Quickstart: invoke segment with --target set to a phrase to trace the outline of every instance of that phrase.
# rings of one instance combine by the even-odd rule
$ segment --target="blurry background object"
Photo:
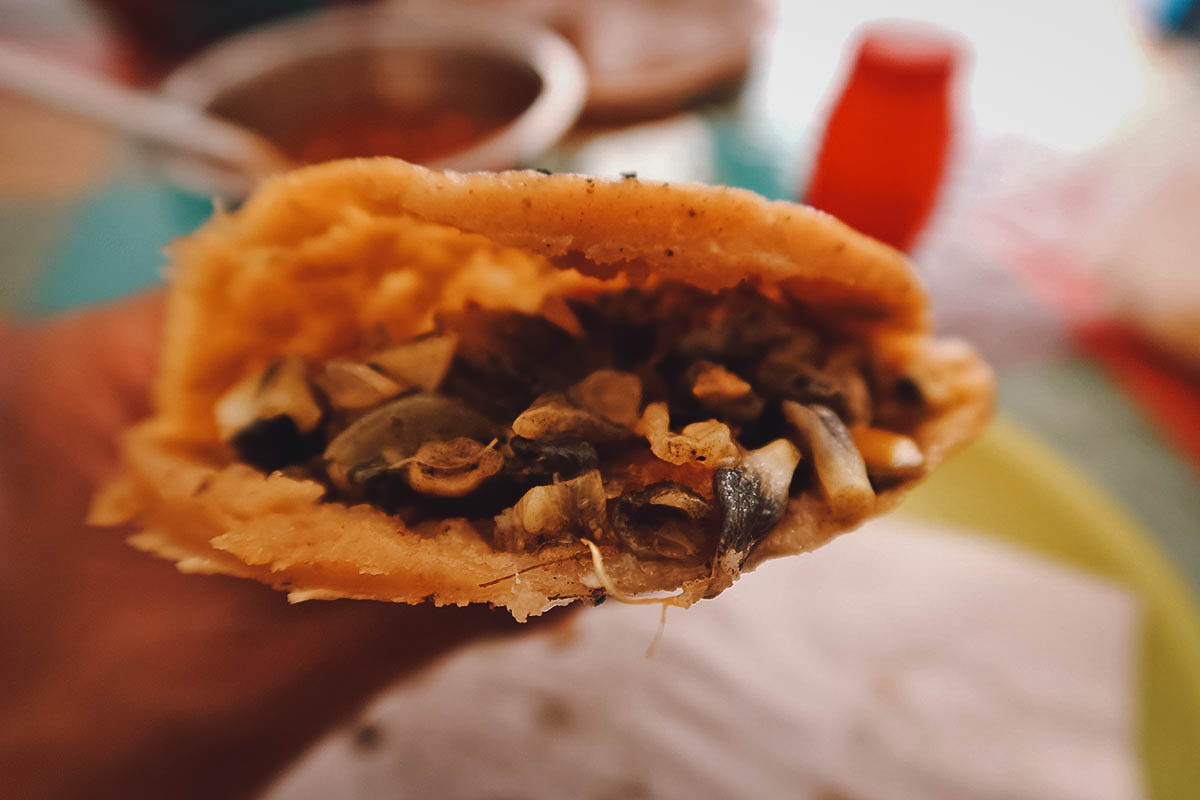
[[[96,122],[148,144],[170,150],[180,157],[204,163],[213,178],[214,191],[237,196],[244,193],[260,179],[293,167],[293,162],[271,142],[249,130],[207,113],[204,109],[177,103],[156,93],[129,88],[60,65],[51,60],[33,55],[19,48],[0,42],[0,86],[68,113]]]
[[[772,14],[766,0],[457,0],[460,4],[484,7],[513,16],[537,20],[558,30],[579,50],[588,68],[590,87],[586,112],[589,118],[615,121],[666,114],[736,85],[746,73],[757,43],[762,39]],[[421,0],[427,5],[441,10],[448,5],[437,0]]]
[[[586,75],[577,55],[560,37],[545,28],[476,11],[446,10],[436,15],[383,7],[340,10],[273,23],[212,46],[173,71],[161,85],[165,96],[241,124],[279,145],[298,162],[311,162],[345,157],[391,155],[431,166],[464,170],[509,168],[528,162],[557,141],[575,121],[586,96]],[[165,162],[173,179],[198,191],[211,190],[213,183],[201,165],[169,157]]]
[[[1139,5],[1143,6],[1148,16],[1165,31],[1185,36],[1200,37],[1200,3],[1195,0],[1140,0]]]
[[[1129,323],[1163,351],[1200,375],[1200,154],[1195,146],[1200,133],[1200,83],[1142,121],[1133,131],[1096,156],[1089,168],[1100,176],[1090,219],[1089,260],[1095,263],[1104,311]]]
[[[892,24],[864,29],[856,43],[850,76],[829,116],[809,186],[799,194],[805,202],[830,213],[862,231],[903,250],[909,250],[933,208],[942,183],[954,127],[951,86],[961,49],[951,37],[932,28]]]
[[[153,79],[187,56],[216,41],[245,29],[283,17],[316,10],[327,4],[320,0],[230,0],[215,3],[208,0],[91,0],[92,4],[101,10],[123,43],[136,60],[139,75],[144,79]]]
[[[218,4],[199,0],[93,0],[137,55],[138,73],[145,79],[154,79],[204,47],[240,31],[325,7],[354,5],[401,10],[413,17],[432,19],[473,10],[550,27],[565,37],[583,56],[589,75],[588,115],[594,119],[621,120],[665,114],[682,108],[695,100],[735,86],[744,75],[771,16],[769,0],[399,0],[373,3],[362,0],[235,0]]]

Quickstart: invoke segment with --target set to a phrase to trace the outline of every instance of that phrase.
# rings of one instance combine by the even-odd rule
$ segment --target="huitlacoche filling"
[[[766,297],[747,285],[712,294],[678,284],[554,302],[541,315],[473,308],[438,315],[433,333],[323,363],[287,356],[231,388],[215,406],[219,429],[240,460],[267,472],[277,470],[323,482],[329,501],[371,504],[410,523],[455,517],[469,518],[497,550],[524,551],[585,538],[639,557],[712,565],[713,572],[734,573],[782,517],[790,496],[816,492],[836,516],[851,519],[870,511],[876,491],[921,473],[924,455],[908,434],[927,413],[928,389],[913,375],[898,374],[871,362],[863,346],[832,334],[801,303]]]

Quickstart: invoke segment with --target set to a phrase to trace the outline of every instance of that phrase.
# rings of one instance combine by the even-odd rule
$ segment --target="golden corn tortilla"
[[[991,371],[968,346],[930,338],[926,296],[903,255],[818,211],[729,188],[519,172],[471,174],[432,171],[394,159],[360,159],[314,166],[271,179],[236,213],[221,213],[192,235],[171,245],[171,293],[154,417],[127,432],[122,443],[123,475],[97,493],[90,518],[97,525],[134,524],[133,545],[176,561],[181,571],[248,576],[288,592],[291,600],[347,597],[439,605],[485,603],[506,607],[518,620],[594,594],[598,585],[590,553],[582,544],[551,545],[533,553],[496,552],[466,519],[445,519],[407,528],[398,519],[370,506],[322,502],[323,486],[277,473],[267,476],[232,459],[218,440],[212,406],[233,383],[287,353],[322,360],[352,352],[381,328],[397,341],[431,330],[434,311],[472,304],[535,313],[555,294],[633,286],[668,278],[714,291],[746,280],[792,294],[873,348],[873,358],[938,378],[934,410],[914,435],[931,469],[953,448],[978,432],[990,415],[993,392]],[[791,499],[784,519],[757,547],[745,568],[772,557],[804,552],[894,506],[910,482],[879,494],[872,512],[860,518],[834,518],[821,498],[808,494]],[[708,569],[612,551],[603,561],[611,583],[627,593],[683,590],[675,604],[688,605],[707,593]]]

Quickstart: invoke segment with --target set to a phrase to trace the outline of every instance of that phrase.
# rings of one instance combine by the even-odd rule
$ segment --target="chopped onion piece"
[[[368,363],[401,382],[407,387],[418,387],[426,391],[434,391],[439,387],[450,367],[457,348],[458,340],[456,335],[449,333],[418,338],[373,354],[368,359]]]
[[[420,493],[443,497],[462,497],[475,490],[487,479],[498,473],[504,465],[504,457],[494,448],[495,440],[487,445],[467,437],[460,437],[451,440],[426,442],[404,463],[405,477],[411,487]]]
[[[743,470],[758,478],[764,498],[781,508],[786,505],[793,474],[801,459],[801,454],[794,444],[786,439],[778,439],[761,448],[747,453],[742,459],[741,466]]]
[[[578,438],[594,442],[612,442],[631,436],[632,431],[605,418],[597,415],[568,401],[562,393],[550,393],[540,397],[513,422],[512,429],[519,436],[530,439],[563,438]]]
[[[567,390],[567,398],[577,406],[615,423],[631,428],[637,423],[642,397],[642,381],[632,373],[604,369],[594,372]]]
[[[302,357],[288,356],[275,361],[262,373],[249,376],[236,384],[219,399],[213,410],[221,438],[227,442],[244,429],[255,423],[283,416],[290,418],[300,433],[308,433],[315,429],[323,414],[307,378],[307,365]]]
[[[816,474],[831,510],[837,517],[853,517],[867,513],[874,504],[874,492],[869,481],[865,464],[842,420],[832,410],[820,405],[807,406],[791,401],[784,401],[781,406],[785,417],[807,440]]]
[[[700,401],[711,404],[725,403],[748,395],[752,390],[751,384],[721,365],[701,360],[688,369],[688,375],[691,393]]]
[[[684,374],[685,388],[706,408],[724,418],[739,422],[747,422],[757,419],[763,411],[764,403],[748,382],[722,365],[708,361],[702,360],[693,364]]]
[[[325,363],[320,373],[313,380],[325,394],[333,407],[343,410],[354,411],[372,407],[400,393],[404,387],[387,376],[365,364],[341,359],[335,359]]]
[[[851,429],[853,440],[865,463],[869,474],[873,477],[888,479],[902,479],[920,474],[924,465],[924,456],[915,441],[909,437],[878,428],[856,426]]]
[[[648,404],[636,429],[646,437],[655,456],[664,461],[679,465],[698,461],[714,468],[737,458],[740,454],[728,426],[715,420],[687,424],[678,435],[669,430],[669,413],[664,402]]]
[[[599,470],[594,469],[570,480],[531,488],[514,506],[504,511],[495,518],[495,544],[501,549],[512,551],[528,550],[540,542],[563,540],[567,534],[597,535],[604,527],[607,500]]]

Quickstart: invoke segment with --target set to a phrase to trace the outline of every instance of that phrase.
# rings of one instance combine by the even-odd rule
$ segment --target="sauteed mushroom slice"
[[[495,441],[487,444],[465,437],[459,437],[450,440],[425,442],[403,465],[405,478],[413,490],[422,494],[440,497],[462,497],[476,490],[486,480],[499,473],[504,465],[504,458],[494,447]]]
[[[842,409],[834,409],[849,424],[864,424],[870,422],[872,415],[872,400],[869,386],[863,372],[865,358],[861,349],[854,346],[844,345],[832,352],[825,363],[824,373],[838,386],[843,405]]]
[[[782,409],[787,420],[803,436],[809,450],[818,481],[833,513],[838,516],[852,516],[866,513],[874,504],[874,492],[869,481],[865,463],[844,423],[831,409],[820,405],[807,406],[791,401],[784,401]]]
[[[498,420],[510,421],[540,396],[549,392],[559,392],[604,364],[596,363],[602,354],[594,344],[579,339],[543,317],[476,309],[440,314],[438,319],[445,329],[458,334],[458,345],[454,360],[441,386],[442,392],[463,398],[480,411]]]
[[[687,560],[698,556],[702,537],[697,536],[697,524],[711,513],[711,504],[705,498],[677,483],[667,481],[649,485],[644,490],[628,492],[620,496],[613,505],[610,520],[617,537],[628,550],[642,557]]]
[[[419,393],[394,400],[368,413],[350,425],[329,443],[323,454],[331,481],[343,489],[362,483],[382,470],[398,467],[428,442],[443,441],[462,437],[488,443],[501,432],[492,422],[457,399],[431,393]]]
[[[511,551],[527,551],[541,544],[567,540],[580,536],[596,537],[603,530],[607,500],[599,470],[591,470],[569,480],[535,487],[528,490],[514,506],[502,512],[495,519],[494,544],[499,548]]]
[[[737,465],[718,469],[713,476],[713,491],[721,516],[721,530],[713,566],[713,588],[727,586],[738,573],[753,549],[781,519],[787,506],[789,488],[794,472],[802,457],[796,447],[787,439],[779,439],[759,449],[746,454]]]
[[[643,388],[641,380],[633,373],[604,369],[594,372],[568,389],[566,395],[573,404],[607,420],[630,429],[637,423],[641,406]]]
[[[581,439],[596,443],[612,443],[634,436],[633,432],[629,429],[570,402],[564,394],[555,392],[541,396],[515,419],[511,426],[516,435],[529,439],[553,439],[570,438]]]
[[[307,378],[308,366],[302,357],[290,356],[273,361],[262,373],[249,376],[236,384],[219,399],[214,408],[215,419],[222,439],[232,445],[241,460],[268,472],[303,461],[320,451],[322,436],[318,427],[324,413]]]

